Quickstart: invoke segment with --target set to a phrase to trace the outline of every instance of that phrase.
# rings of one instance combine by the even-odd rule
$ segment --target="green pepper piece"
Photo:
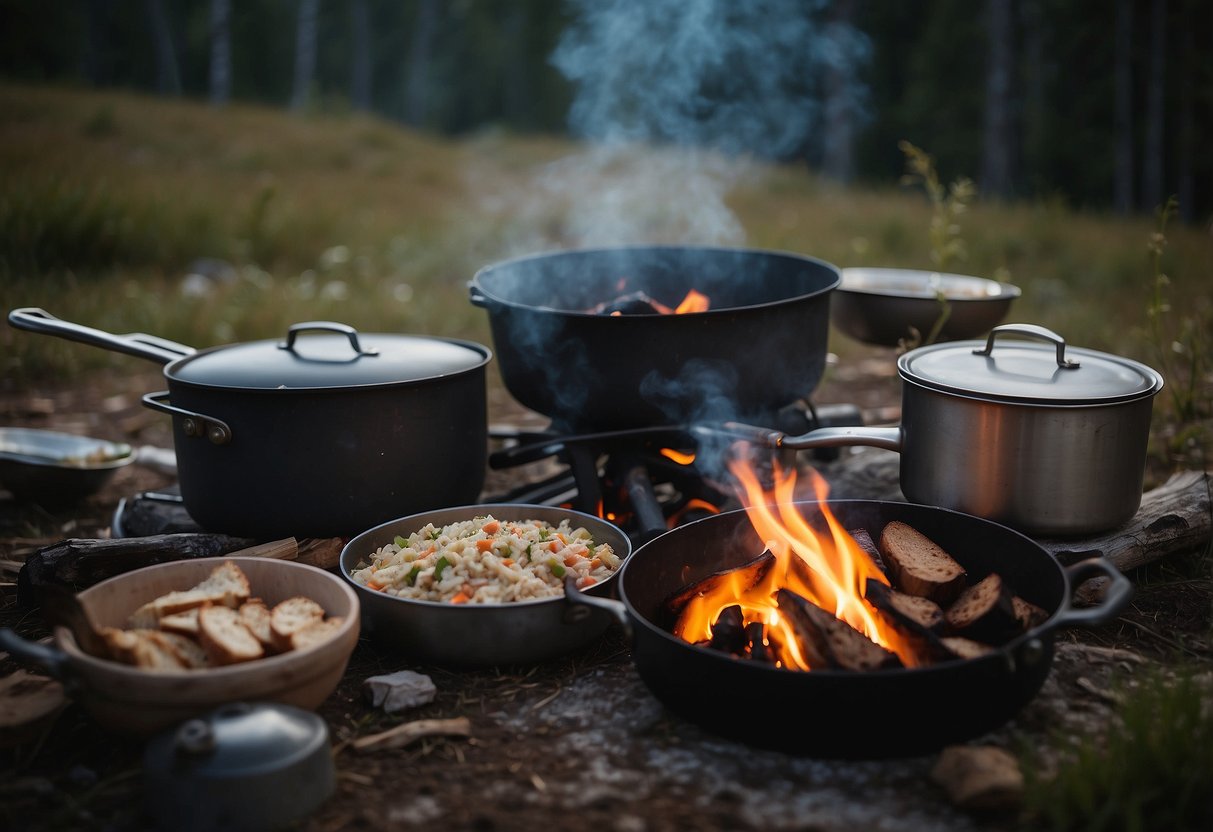
[[[415,564],[406,576],[404,580],[407,586],[413,586],[421,569],[420,564]]]
[[[563,578],[566,570],[563,565],[558,562],[555,558],[549,558],[548,563],[549,567],[553,574],[558,578]]]
[[[442,555],[438,560],[435,566],[434,579],[436,581],[440,580],[442,572],[449,566],[452,564]]]
[[[403,537],[399,535],[396,535],[393,541],[395,546],[400,549],[404,549],[407,548],[407,540]]]

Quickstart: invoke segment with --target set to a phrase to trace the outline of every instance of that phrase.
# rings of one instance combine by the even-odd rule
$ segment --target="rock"
[[[373,707],[382,707],[386,713],[395,713],[432,702],[436,695],[436,687],[429,676],[408,670],[403,670],[392,674],[369,677],[363,683],[364,694]]]
[[[1008,752],[996,746],[951,746],[944,749],[930,774],[932,780],[945,789],[951,802],[961,808],[971,810],[1008,810],[1017,808],[1022,803],[1024,780],[1016,758]]]

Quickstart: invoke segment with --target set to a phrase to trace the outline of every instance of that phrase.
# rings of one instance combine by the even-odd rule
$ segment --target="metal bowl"
[[[116,471],[134,461],[132,447],[126,444],[40,429],[14,428],[0,428],[0,483],[18,499],[53,504],[65,504],[81,499],[100,490]]]
[[[569,605],[564,596],[496,604],[454,604],[402,598],[371,589],[353,580],[352,571],[382,546],[392,542],[397,535],[406,536],[431,523],[438,527],[490,514],[499,520],[540,520],[555,525],[568,518],[574,527],[585,527],[597,542],[608,542],[622,561],[632,554],[631,540],[619,528],[600,518],[570,509],[530,504],[481,504],[442,509],[412,515],[382,524],[351,539],[340,554],[340,572],[353,587],[361,603],[364,631],[378,644],[401,653],[414,660],[450,666],[473,667],[536,663],[577,650],[602,635],[614,618],[606,611]],[[613,591],[619,571],[584,592],[603,596]]]
[[[914,340],[913,328],[924,342],[946,310],[947,316],[934,342],[975,338],[985,333],[1005,319],[1013,300],[1021,295],[1021,290],[1013,285],[979,277],[926,271],[886,268],[848,268],[842,270],[841,286],[833,292],[831,303],[831,320],[840,331],[861,342],[883,346],[896,346],[901,339]]]

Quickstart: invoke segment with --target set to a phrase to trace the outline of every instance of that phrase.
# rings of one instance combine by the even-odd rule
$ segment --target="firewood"
[[[933,633],[938,630],[943,621],[944,615],[943,609],[929,598],[906,594],[869,577],[865,589],[865,599],[880,611],[888,615],[896,625],[907,631]]]
[[[941,605],[947,605],[958,597],[965,587],[965,569],[938,545],[912,527],[899,521],[892,521],[885,526],[880,538],[880,549],[886,566],[898,589],[905,593],[928,598]]]
[[[845,622],[790,590],[780,589],[775,593],[778,607],[794,630],[798,641],[812,668],[836,668],[861,671],[901,666],[901,661],[895,654],[876,644]]]
[[[1013,596],[1012,601],[1012,609],[1021,629],[1025,631],[1040,625],[1049,617],[1048,613],[1040,607],[1018,596]]]
[[[989,645],[967,638],[956,636],[948,636],[940,639],[939,641],[948,657],[956,659],[970,659],[979,658],[993,652],[994,648]]]
[[[674,592],[664,601],[663,606],[672,621],[676,619],[690,600],[699,595],[715,591],[727,580],[740,580],[743,591],[756,585],[764,578],[775,563],[775,558],[769,550],[764,550],[761,554],[740,566],[715,572]]]
[[[999,643],[1020,630],[1012,601],[1013,596],[1000,575],[992,573],[979,582],[965,589],[957,600],[945,611],[944,619],[951,634],[958,634],[988,643]]]
[[[765,628],[762,622],[755,621],[746,625],[744,633],[750,659],[754,661],[771,664],[775,663],[775,656],[772,650],[765,641]]]
[[[882,555],[876,543],[866,529],[862,528],[848,529],[847,532],[857,544],[862,551],[869,556],[872,560],[882,571],[887,573],[888,568],[884,562]]]
[[[745,630],[743,610],[740,605],[732,605],[722,610],[716,621],[711,626],[712,637],[709,645],[716,650],[734,655],[739,655],[743,653],[745,648]]]

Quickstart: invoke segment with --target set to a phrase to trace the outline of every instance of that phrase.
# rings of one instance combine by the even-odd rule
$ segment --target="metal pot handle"
[[[473,283],[469,283],[469,300],[472,305],[482,308],[488,308],[490,302],[487,296],[483,294],[479,287]]]
[[[623,626],[627,640],[632,641],[633,631],[626,607],[622,602],[602,597],[589,595],[578,589],[573,578],[569,577],[564,581],[564,594],[568,607],[564,614],[565,623],[575,623],[585,619],[596,609],[604,611],[616,619]]]
[[[285,343],[278,344],[279,349],[293,351],[299,332],[307,330],[323,330],[347,336],[351,346],[357,356],[379,356],[379,351],[374,348],[363,349],[360,345],[357,330],[350,326],[336,322],[324,321],[311,321],[293,324],[289,327]]]
[[[142,398],[143,405],[150,409],[171,415],[183,417],[182,428],[187,436],[204,436],[216,445],[226,445],[232,441],[232,429],[220,419],[173,406],[166,401],[170,396],[169,390],[145,394]]]
[[[75,687],[76,681],[71,669],[71,660],[66,652],[55,646],[25,639],[9,628],[0,628],[0,648],[6,651],[19,660],[40,666],[53,678],[64,684],[69,690]]]
[[[1068,586],[1072,591],[1089,579],[1102,577],[1110,580],[1102,602],[1099,606],[1085,609],[1073,609],[1070,596],[1064,597],[1052,623],[1052,628],[1075,627],[1094,627],[1104,624],[1118,616],[1127,605],[1133,594],[1133,584],[1113,564],[1104,559],[1096,557],[1075,563],[1065,569]]]
[[[1065,358],[1065,351],[1066,343],[1063,337],[1053,331],[1041,326],[1030,324],[1007,324],[995,327],[989,332],[985,348],[973,350],[973,354],[983,356],[991,356],[996,336],[1002,333],[1014,333],[1047,341],[1055,345],[1056,351],[1056,361],[1059,368],[1066,369],[1079,369],[1080,363]]]
[[[195,349],[169,340],[141,333],[117,335],[82,325],[62,320],[39,308],[28,307],[12,310],[8,317],[9,323],[16,328],[54,336],[135,356],[163,364],[194,353]]]
[[[815,448],[854,446],[867,446],[900,452],[903,444],[903,432],[901,427],[876,427],[848,426],[819,428],[797,436],[789,436],[782,432],[735,422],[727,422],[720,428],[707,428],[708,432],[723,432],[764,447],[775,449],[805,450]],[[698,432],[700,428],[694,428],[692,432]]]

